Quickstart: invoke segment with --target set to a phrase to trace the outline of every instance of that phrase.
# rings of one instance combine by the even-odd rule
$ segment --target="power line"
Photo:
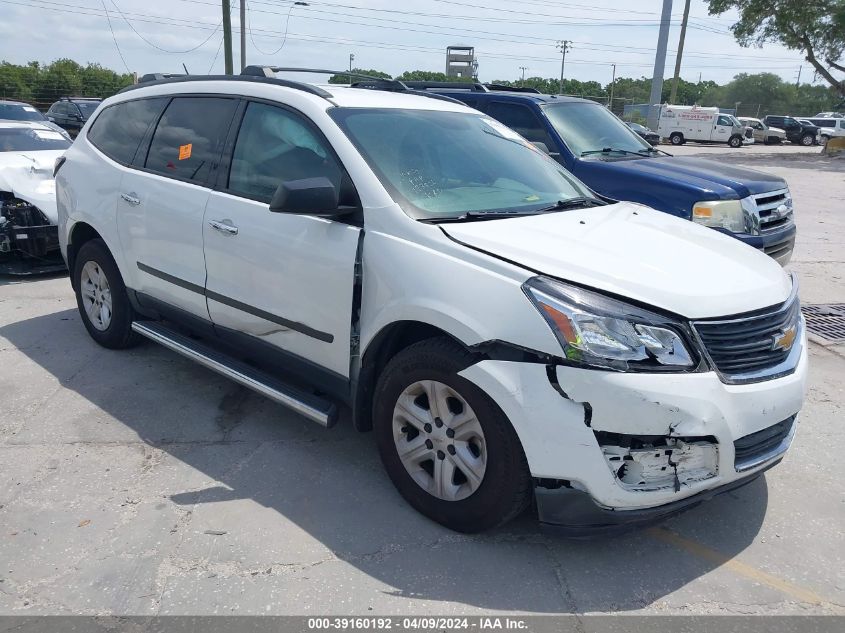
[[[309,6],[304,2],[293,2],[290,6],[285,17],[285,27],[281,45],[275,51],[269,52],[263,51],[257,44],[254,38],[250,23],[248,20],[246,26],[249,31],[251,41],[257,50],[264,55],[272,56],[278,54],[284,47],[286,43],[291,13],[295,6]],[[247,10],[251,11],[248,2],[247,4]],[[245,25],[241,25],[241,29],[243,29]],[[246,0],[241,0],[242,2],[246,2]]]
[[[442,54],[442,50],[438,48],[414,47],[388,42],[329,38],[298,33],[294,34],[289,33],[288,38],[296,40],[307,41],[334,42],[346,44],[351,43],[376,48],[380,48]],[[73,8],[79,10],[65,9],[58,9],[30,4],[13,0],[0,0],[4,3],[67,13],[102,17],[104,13],[90,7],[81,7],[48,0],[32,0],[39,3]],[[176,18],[166,18],[167,22],[162,20],[162,16],[156,16],[145,14],[127,14],[138,16],[133,19],[137,22],[143,22],[188,28],[207,29],[218,29],[219,25],[214,26]],[[595,65],[608,65],[608,61],[584,60],[569,60],[575,64]],[[514,55],[478,50],[487,57],[510,59]],[[521,55],[522,59],[546,62],[554,62],[556,58],[546,57],[532,57]],[[736,63],[726,66],[713,65],[703,66],[696,66],[696,68],[721,69],[731,69],[736,68]],[[266,29],[252,29],[257,33],[263,33],[279,35],[283,33]],[[647,67],[651,64],[641,63],[628,63],[623,66],[634,67]],[[774,70],[782,68],[768,65],[767,68]],[[315,20],[332,21],[324,18],[310,18]],[[173,22],[185,22],[185,24],[173,24]],[[522,42],[512,42],[518,44],[525,44]],[[406,30],[396,28],[393,30]]]
[[[115,46],[119,56],[125,67],[128,73],[132,73],[121,51],[117,41],[107,8],[105,2],[105,0],[101,0],[103,8],[108,24]]]
[[[214,35],[220,27],[222,23],[222,19],[209,36],[199,44],[191,48],[184,50],[169,50],[159,46],[149,40],[139,32],[135,28],[116,3],[115,0],[110,0],[110,1],[129,27],[139,38],[152,47],[162,52],[173,54],[186,54],[194,51],[205,45]]]

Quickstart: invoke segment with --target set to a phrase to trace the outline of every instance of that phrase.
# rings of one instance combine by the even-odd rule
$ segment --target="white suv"
[[[600,199],[550,158],[502,124],[448,98],[417,94],[397,82],[368,80],[363,87],[325,87],[273,78],[269,69],[249,68],[250,76],[182,78],[141,84],[105,101],[57,166],[60,236],[83,321],[92,338],[106,347],[122,349],[144,335],[329,427],[337,420],[337,404],[349,405],[356,429],[373,430],[386,470],[401,494],[424,515],[459,531],[478,531],[503,523],[536,501],[540,520],[576,531],[602,529],[659,518],[749,481],[782,458],[794,435],[807,372],[807,350],[795,281],[771,258],[720,233],[642,206]]]

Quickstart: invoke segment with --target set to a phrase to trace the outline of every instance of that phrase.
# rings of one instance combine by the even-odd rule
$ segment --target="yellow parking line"
[[[802,602],[815,604],[819,605],[828,602],[813,591],[799,587],[773,575],[766,573],[695,541],[681,536],[665,528],[650,528],[646,532],[654,538],[688,552],[698,557],[729,569],[738,574],[780,591]]]

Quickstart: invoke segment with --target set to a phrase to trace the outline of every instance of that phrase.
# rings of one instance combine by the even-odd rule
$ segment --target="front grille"
[[[760,228],[761,232],[773,231],[786,225],[792,224],[793,220],[793,213],[791,205],[791,199],[788,189],[778,191],[768,192],[753,196],[754,204],[756,208],[760,222]],[[780,208],[785,206],[785,211]]]
[[[800,335],[800,302],[794,294],[786,303],[779,307],[761,310],[741,315],[729,320],[706,320],[694,322],[694,326],[712,362],[728,382],[742,382],[745,374],[753,374],[752,379],[769,377],[764,370],[775,368],[786,360]],[[776,343],[787,342],[790,335],[794,337],[792,343],[784,349]]]
[[[795,419],[795,415],[776,424],[738,439],[734,442],[735,454],[735,467],[739,469],[777,449],[790,433]]]

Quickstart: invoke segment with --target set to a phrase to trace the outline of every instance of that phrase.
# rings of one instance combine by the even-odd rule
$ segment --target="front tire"
[[[394,485],[410,505],[429,518],[453,530],[470,533],[490,529],[509,521],[525,509],[531,499],[531,478],[521,445],[512,426],[500,408],[477,386],[460,376],[459,372],[477,361],[471,354],[447,338],[434,338],[417,343],[399,352],[387,365],[379,378],[374,397],[374,428],[381,459]]]
[[[813,145],[815,141],[815,137],[811,134],[806,134],[801,137],[800,142],[802,146],[808,147]]]
[[[828,136],[824,135],[823,134],[820,138],[820,140],[819,144],[823,146],[825,146],[829,140],[830,140]]]
[[[73,274],[77,303],[82,320],[91,337],[102,346],[112,349],[122,349],[136,344],[139,339],[130,327],[135,315],[129,300],[126,289],[117,266],[106,245],[101,239],[94,239],[83,244],[76,257]]]
[[[741,137],[737,136],[734,136],[730,138],[728,142],[729,146],[733,148],[737,148],[741,147],[743,142]]]

